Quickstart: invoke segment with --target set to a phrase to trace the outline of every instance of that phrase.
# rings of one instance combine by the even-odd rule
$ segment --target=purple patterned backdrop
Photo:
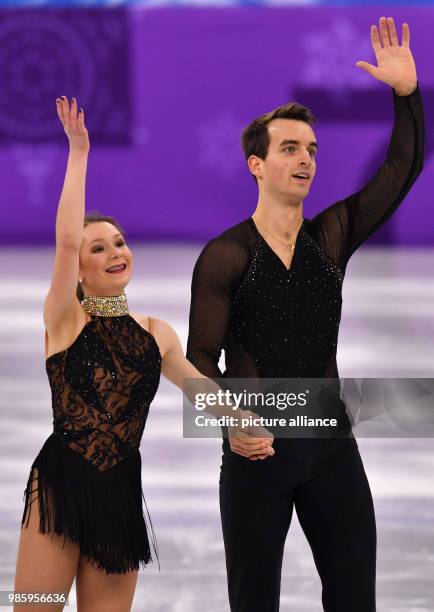
[[[256,188],[247,171],[240,146],[240,130],[255,116],[293,99],[310,106],[318,119],[315,129],[320,146],[317,176],[304,208],[307,217],[334,201],[360,188],[383,160],[393,117],[390,88],[370,78],[353,64],[359,59],[373,60],[368,27],[381,16],[379,7],[360,8],[330,7],[198,9],[26,10],[0,12],[0,169],[3,242],[53,242],[56,207],[61,188],[67,153],[67,144],[56,116],[54,98],[58,95],[76,96],[85,108],[92,144],[86,207],[117,216],[132,238],[205,239],[248,216],[256,203]],[[433,132],[431,120],[434,110],[434,44],[431,25],[434,21],[434,7],[387,7],[387,11],[400,23],[408,20],[426,112],[427,138],[425,171],[395,216],[375,239],[389,244],[434,245],[434,209],[432,201]]]

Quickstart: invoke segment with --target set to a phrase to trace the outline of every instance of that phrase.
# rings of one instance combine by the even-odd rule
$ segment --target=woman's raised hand
[[[84,117],[84,112],[83,108],[78,111],[76,98],[72,98],[70,104],[67,97],[63,96],[60,98],[56,99],[57,112],[69,141],[70,150],[75,152],[86,153],[89,151],[90,147],[88,132],[85,126]]]

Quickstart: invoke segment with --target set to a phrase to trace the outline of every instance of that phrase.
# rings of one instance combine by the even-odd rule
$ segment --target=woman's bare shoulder
[[[130,312],[130,315],[147,331],[153,335],[159,346],[162,356],[166,351],[179,346],[179,339],[173,327],[166,321],[160,318],[150,315],[142,314],[134,312]]]

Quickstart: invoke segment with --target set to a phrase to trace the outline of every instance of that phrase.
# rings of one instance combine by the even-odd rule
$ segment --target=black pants
[[[232,452],[226,439],[223,443],[223,454],[220,478],[220,507],[225,548],[230,606],[231,612],[277,612],[279,608],[281,571],[285,540],[291,521],[294,505],[300,523],[312,550],[315,563],[322,582],[322,599],[324,612],[375,612],[376,527],[371,493],[355,439],[276,439],[274,443],[275,455],[264,460],[251,461]]]

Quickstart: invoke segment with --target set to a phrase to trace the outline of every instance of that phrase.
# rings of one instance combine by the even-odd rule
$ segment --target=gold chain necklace
[[[85,296],[81,303],[84,309],[90,314],[106,317],[120,316],[129,314],[128,302],[125,294],[117,296]]]
[[[296,242],[291,242],[289,243],[285,242],[278,238],[260,222],[252,216],[252,218],[256,224],[260,226],[263,230],[269,234],[278,242],[293,251],[295,250],[295,248]],[[304,218],[302,216],[301,223],[303,223]]]

